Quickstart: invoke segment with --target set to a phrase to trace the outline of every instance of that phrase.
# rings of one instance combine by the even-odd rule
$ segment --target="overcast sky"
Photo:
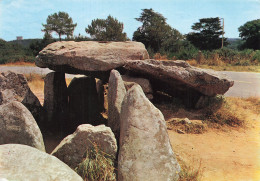
[[[129,38],[132,38],[133,32],[142,24],[134,19],[140,16],[142,9],[147,8],[147,9],[152,8],[167,18],[167,23],[178,30],[183,34],[185,34],[192,31],[191,26],[201,18],[218,17],[225,19],[225,36],[229,38],[235,38],[239,37],[238,27],[251,20],[260,19],[260,0],[0,0],[0,38],[1,38],[7,41],[16,39],[16,36],[22,36],[26,39],[31,38],[42,38],[43,34],[41,31],[42,27],[42,23],[46,23],[48,15],[61,11],[66,11],[77,25],[73,35],[79,34],[86,36],[85,28],[90,24],[93,19],[100,18],[104,19],[109,15],[111,15],[124,23],[124,30]],[[54,33],[53,37],[58,37]]]

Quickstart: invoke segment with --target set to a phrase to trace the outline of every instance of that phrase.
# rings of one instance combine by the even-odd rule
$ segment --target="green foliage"
[[[193,59],[197,56],[198,52],[198,49],[192,45],[189,41],[183,40],[185,41],[181,41],[179,40],[172,44],[172,49],[169,50],[168,57],[170,59],[175,59],[186,60]]]
[[[158,13],[153,11],[153,9],[142,9],[143,12],[142,12],[140,17],[135,19],[143,24],[134,32],[133,36],[133,40],[136,41],[142,42],[146,47],[147,48],[151,48],[153,52],[157,52],[161,50],[161,49],[165,47],[165,51],[170,48],[170,47],[172,43],[173,42],[177,41],[183,38],[180,32],[169,25],[166,22],[166,18],[162,15]]]
[[[240,35],[239,35],[245,42],[242,46],[242,48],[247,48],[257,50],[255,49],[260,49],[260,19],[256,19],[256,20],[246,22],[246,23],[238,28],[238,30],[240,33]]]
[[[59,38],[61,42],[61,36],[63,35],[67,35],[67,39],[68,38],[73,35],[73,32],[77,24],[73,24],[72,18],[69,17],[68,13],[64,12],[58,12],[58,14],[56,13],[49,15],[46,21],[47,21],[47,24],[42,24],[44,28],[42,31],[47,32],[45,33],[49,34],[54,31],[55,32],[59,35]]]
[[[128,39],[126,33],[123,32],[123,27],[124,29],[123,23],[120,22],[115,18],[109,15],[107,18],[108,19],[98,19],[92,20],[91,25],[87,25],[89,26],[85,29],[86,32],[90,34],[93,39],[99,41],[125,41]]]
[[[34,42],[30,44],[30,48],[34,56],[37,56],[39,52],[49,44],[55,42],[56,40],[52,38],[51,34],[50,34],[47,32],[45,32],[45,34],[42,40],[39,40]]]
[[[16,43],[8,42],[7,42],[2,39],[0,39],[0,64],[11,63],[19,61],[29,62],[33,62],[34,61],[34,57],[30,50],[27,48],[25,48],[21,45]]]
[[[217,18],[205,18],[199,19],[199,22],[195,23],[192,25],[192,29],[196,32],[194,32],[187,34],[187,40],[188,40],[195,46],[201,50],[211,50],[220,48],[222,44],[222,38],[219,37],[223,34],[220,18],[216,17]],[[226,45],[227,43],[226,39],[224,39],[224,44]]]
[[[85,155],[85,159],[77,166],[75,170],[84,180],[85,181],[95,181],[99,180],[106,181],[111,181],[116,180],[116,177],[114,171],[114,158],[112,158],[112,156],[105,153],[95,144],[94,143],[92,148],[86,151]]]

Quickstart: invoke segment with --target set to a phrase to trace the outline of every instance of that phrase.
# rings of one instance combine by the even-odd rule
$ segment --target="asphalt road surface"
[[[260,97],[260,73],[242,72],[231,72],[224,71],[220,72],[223,73],[230,77],[234,82],[234,86],[229,89],[228,92],[226,92],[225,96],[240,97],[249,97],[253,96]],[[16,66],[0,66],[0,72],[7,71],[9,70],[18,73],[26,74],[35,73],[43,75],[53,71],[47,68],[32,67],[26,66],[28,67]],[[65,74],[67,75],[65,76],[70,78],[75,77],[75,75]]]
[[[224,73],[228,76],[233,80],[234,80],[234,85],[226,92],[225,96],[240,97],[249,97],[253,96],[254,97],[260,97],[260,73],[242,72],[221,72]]]

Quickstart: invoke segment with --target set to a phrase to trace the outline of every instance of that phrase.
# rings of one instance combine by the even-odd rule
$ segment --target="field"
[[[168,132],[173,149],[176,154],[178,160],[184,170],[186,175],[183,180],[187,180],[195,175],[196,179],[208,181],[223,180],[260,180],[260,151],[260,139],[259,135],[260,127],[259,113],[260,107],[260,98],[247,98],[249,99],[235,98],[230,98],[225,98],[225,102],[229,105],[224,104],[220,109],[214,111],[220,113],[220,116],[228,117],[230,114],[240,120],[239,124],[235,125],[225,123],[222,123],[220,119],[213,124],[204,120],[206,124],[205,129],[201,134],[181,134],[172,129],[168,128]],[[193,122],[200,122],[202,121],[197,119],[204,113],[200,111],[187,110],[173,103],[168,104],[162,103],[155,105],[161,110],[165,117],[166,121],[170,121],[173,117],[181,119],[187,117]],[[44,85],[42,76],[32,75],[26,75],[32,90],[39,99],[42,104],[43,102],[43,93]],[[48,142],[46,145],[46,150],[50,152],[59,142],[62,138],[47,138]],[[67,79],[67,85],[72,79]]]

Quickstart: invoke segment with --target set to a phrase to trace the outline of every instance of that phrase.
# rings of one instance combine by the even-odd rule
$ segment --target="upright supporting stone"
[[[96,88],[98,96],[99,106],[100,104],[100,108],[103,112],[105,110],[104,105],[104,84],[102,80],[98,79],[96,79]]]
[[[131,89],[129,89],[125,96],[122,106],[120,118],[121,123],[120,126],[120,146],[118,164],[118,181],[132,181],[130,180],[141,181],[147,180],[162,181],[174,180],[178,179],[178,172],[180,172],[180,167],[176,159],[170,144],[165,121],[162,114],[148,99],[144,94],[140,86],[135,84]]]
[[[48,118],[48,125],[49,127],[55,129],[53,130],[57,130],[57,128],[61,129],[64,125],[66,121],[67,117],[68,107],[68,97],[67,88],[65,80],[65,74],[60,72],[52,72],[48,74],[47,74],[44,80],[44,108],[46,109]]]
[[[111,127],[111,128],[115,135],[117,139],[119,138],[120,128],[120,119],[121,105],[123,100],[126,93],[126,89],[125,88],[124,83],[121,76],[119,72],[115,70],[112,70],[110,74],[108,89],[108,126]]]
[[[100,108],[97,91],[96,88],[96,83],[95,78],[89,77],[82,77],[78,78],[73,78],[73,79],[68,87],[69,99],[69,117],[70,121],[67,126],[69,127],[69,131],[70,133],[74,132],[79,125],[83,124],[87,124],[98,125],[104,123],[102,119],[102,117],[100,113]]]

